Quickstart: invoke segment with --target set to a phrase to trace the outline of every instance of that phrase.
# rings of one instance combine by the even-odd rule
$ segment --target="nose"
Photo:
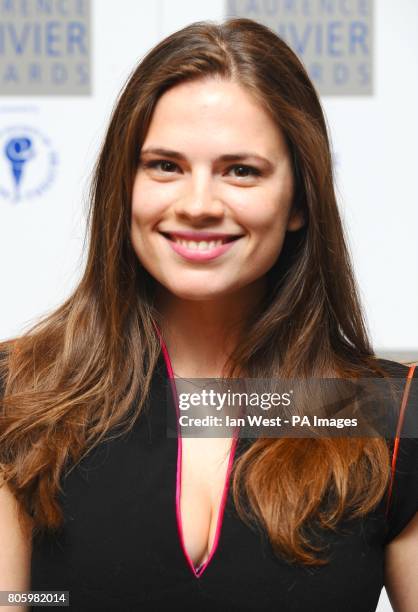
[[[184,218],[188,218],[189,220],[198,221],[210,219],[220,219],[224,214],[224,206],[222,200],[216,195],[214,182],[210,173],[202,169],[191,174],[189,180],[184,183],[184,188],[174,207],[177,215]]]

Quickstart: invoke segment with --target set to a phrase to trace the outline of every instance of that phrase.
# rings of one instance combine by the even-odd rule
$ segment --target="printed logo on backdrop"
[[[0,95],[87,95],[91,94],[90,59],[90,0],[0,0]]]
[[[55,179],[58,161],[58,155],[54,150],[48,137],[38,130],[28,126],[15,126],[0,131],[0,198],[16,203],[22,200],[40,196],[49,189]]]
[[[262,23],[270,28],[289,44],[303,62],[319,93],[323,95],[373,95],[373,0],[227,0],[227,16],[246,17]]]

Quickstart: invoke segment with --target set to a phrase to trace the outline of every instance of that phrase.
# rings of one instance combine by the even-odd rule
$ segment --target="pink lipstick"
[[[232,248],[242,235],[204,232],[178,231],[180,232],[161,232],[164,237],[168,242],[171,248],[178,254],[190,261],[208,261],[217,258]]]

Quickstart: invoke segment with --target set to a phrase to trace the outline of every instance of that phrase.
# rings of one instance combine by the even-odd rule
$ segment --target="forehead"
[[[287,149],[282,131],[256,99],[241,85],[233,81],[219,78],[211,78],[203,80],[182,83],[168,90],[158,101],[144,142],[144,146],[161,146],[183,151],[190,148],[192,153],[197,149],[215,153],[242,150],[254,149],[261,154],[273,156],[282,155]]]

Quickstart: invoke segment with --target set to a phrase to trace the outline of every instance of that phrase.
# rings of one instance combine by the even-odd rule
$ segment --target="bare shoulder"
[[[24,521],[19,520],[18,504],[16,499],[8,485],[0,482],[0,540],[2,544],[0,548],[0,590],[29,590],[30,586],[31,533],[32,531],[32,524],[29,516]]]
[[[416,577],[418,574],[418,512],[399,535],[391,542],[386,546],[385,557],[385,584],[394,612],[415,612],[418,599],[418,584]]]

